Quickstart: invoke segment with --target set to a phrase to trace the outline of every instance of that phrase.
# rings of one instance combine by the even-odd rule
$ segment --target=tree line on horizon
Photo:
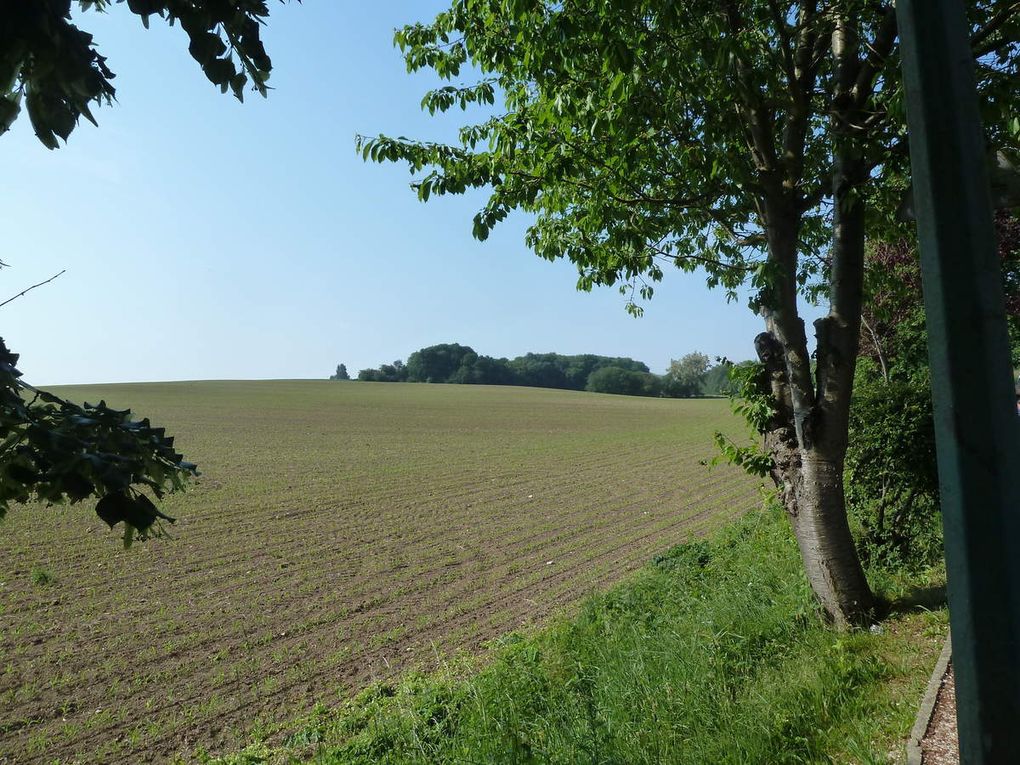
[[[498,385],[522,386],[641,396],[681,398],[727,395],[731,392],[729,370],[735,365],[726,359],[719,359],[714,366],[708,356],[697,351],[672,361],[665,375],[653,374],[645,363],[628,357],[611,357],[592,354],[565,355],[556,353],[530,353],[510,359],[479,355],[472,347],[454,343],[428,346],[412,353],[405,362],[400,360],[371,369],[362,369],[357,376],[357,381]],[[351,380],[344,364],[340,364],[330,380]]]

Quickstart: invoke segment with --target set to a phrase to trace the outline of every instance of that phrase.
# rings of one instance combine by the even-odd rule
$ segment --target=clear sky
[[[439,11],[443,2],[402,0],[376,3],[307,0],[302,4],[274,5],[265,37],[274,66],[269,99],[252,94],[243,105],[211,85],[188,54],[185,34],[154,19],[148,31],[121,5],[106,15],[78,14],[80,25],[93,33],[116,76],[118,103],[97,110],[98,129],[83,121],[65,147],[50,152],[34,138],[26,115],[0,141],[4,219],[1,259],[13,266],[0,272],[1,299],[66,268],[64,276],[1,309],[0,333],[22,357],[21,370],[35,384],[186,379],[327,377],[341,361],[352,371],[393,361],[425,345],[458,341],[494,357],[549,351],[632,356],[663,372],[671,359],[695,350],[740,359],[753,357],[752,340],[762,325],[743,303],[727,304],[722,291],[709,292],[700,276],[669,272],[640,320],[625,314],[623,297],[614,289],[578,294],[574,266],[540,260],[522,244],[527,218],[509,219],[483,244],[471,238],[471,219],[482,197],[439,198],[422,205],[409,189],[406,168],[363,163],[353,149],[355,133],[449,138],[465,115],[431,118],[417,106],[433,81],[425,75],[409,76],[391,41],[393,28]]]

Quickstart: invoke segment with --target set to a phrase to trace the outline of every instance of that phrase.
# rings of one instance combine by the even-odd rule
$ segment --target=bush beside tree
[[[845,487],[849,514],[857,529],[859,551],[866,562],[896,569],[917,570],[938,562],[943,554],[933,416],[920,271],[916,242],[909,235],[889,242],[869,242],[866,256],[868,296],[862,315],[861,357],[850,412],[850,438],[845,467]],[[1020,223],[1015,214],[1000,212],[995,216],[1014,362],[1020,361]]]
[[[364,369],[359,372],[357,380],[361,381],[382,382],[404,382],[408,380],[408,369],[402,360],[397,360],[390,364],[384,364],[376,369]]]

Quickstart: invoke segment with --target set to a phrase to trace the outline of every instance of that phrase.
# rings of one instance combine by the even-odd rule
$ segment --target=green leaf
[[[116,492],[102,497],[96,505],[95,512],[111,529],[118,523],[126,520],[132,509],[133,500],[125,494]]]
[[[236,72],[233,62],[229,59],[218,58],[207,61],[203,66],[203,70],[208,78],[212,83],[220,86],[225,92]]]
[[[226,53],[226,46],[219,35],[209,32],[192,35],[189,46],[189,51],[194,59],[205,67],[213,60]],[[213,80],[218,84],[220,82]]]
[[[19,99],[8,96],[0,97],[0,133],[6,132],[13,124],[20,112],[20,104]]]

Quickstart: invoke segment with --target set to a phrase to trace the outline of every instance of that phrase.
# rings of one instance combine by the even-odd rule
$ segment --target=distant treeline
[[[399,361],[358,372],[357,380],[379,382],[409,382],[524,386],[645,396],[688,397],[725,394],[729,392],[728,370],[733,364],[724,360],[713,366],[705,354],[693,353],[671,363],[669,371],[664,375],[652,374],[645,363],[626,357],[609,357],[592,354],[568,355],[553,353],[531,353],[511,359],[479,355],[471,347],[453,343],[430,346],[412,353],[406,362]],[[332,379],[346,379],[346,368],[341,364]]]

